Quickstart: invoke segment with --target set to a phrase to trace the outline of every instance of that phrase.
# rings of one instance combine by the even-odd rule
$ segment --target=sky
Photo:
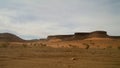
[[[49,35],[69,34],[73,34],[76,32],[89,32],[98,30],[102,30],[107,31],[109,35],[113,35],[117,36],[118,34],[120,37],[120,29],[119,31],[120,25],[120,0],[0,0],[0,33],[4,33],[6,32],[15,34],[24,39],[34,39],[45,38]]]

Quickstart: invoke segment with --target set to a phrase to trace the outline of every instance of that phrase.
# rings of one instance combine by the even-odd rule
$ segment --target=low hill
[[[26,41],[13,34],[9,33],[0,33],[0,42],[21,42]]]

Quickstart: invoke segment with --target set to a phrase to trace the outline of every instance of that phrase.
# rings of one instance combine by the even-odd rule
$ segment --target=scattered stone
[[[78,58],[72,57],[71,60],[78,60]]]

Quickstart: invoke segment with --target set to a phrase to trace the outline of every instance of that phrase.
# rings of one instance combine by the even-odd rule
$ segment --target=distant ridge
[[[92,32],[77,32],[73,34],[67,35],[51,35],[49,36],[45,39],[40,39],[26,40],[22,39],[19,37],[13,34],[9,33],[0,33],[0,42],[29,42],[42,41],[55,41],[53,40],[57,41],[55,40],[60,41],[65,41],[78,40],[84,40],[92,38],[90,39],[96,39],[101,40],[97,38],[99,38],[104,39],[102,38],[111,39],[120,39],[120,36],[109,36],[106,31],[94,31]]]
[[[9,33],[0,33],[0,42],[21,42],[26,41],[17,36],[13,34]]]

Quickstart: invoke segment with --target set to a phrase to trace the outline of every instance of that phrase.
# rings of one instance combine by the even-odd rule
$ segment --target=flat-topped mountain
[[[24,40],[17,36],[13,34],[9,33],[0,33],[0,42],[23,42]]]
[[[57,48],[62,47],[66,47],[70,48],[72,47],[85,48],[86,46],[90,46],[90,48],[106,48],[110,46],[115,47],[113,48],[119,47],[120,43],[119,44],[120,40],[120,36],[112,36],[108,35],[106,31],[96,31],[92,32],[77,32],[73,34],[65,35],[55,35],[49,36],[45,39],[38,39],[28,40],[24,40],[17,36],[13,34],[7,33],[0,33],[0,43],[3,44],[2,42],[11,42],[10,45],[10,46],[17,45],[27,45],[31,47],[34,46],[48,46]]]
[[[72,35],[58,35],[48,36],[48,38],[46,39],[51,40],[59,39],[63,41],[68,40],[82,40],[90,38],[105,38],[116,39],[120,39],[120,36],[109,36],[106,31],[96,31],[92,32],[77,32]]]

